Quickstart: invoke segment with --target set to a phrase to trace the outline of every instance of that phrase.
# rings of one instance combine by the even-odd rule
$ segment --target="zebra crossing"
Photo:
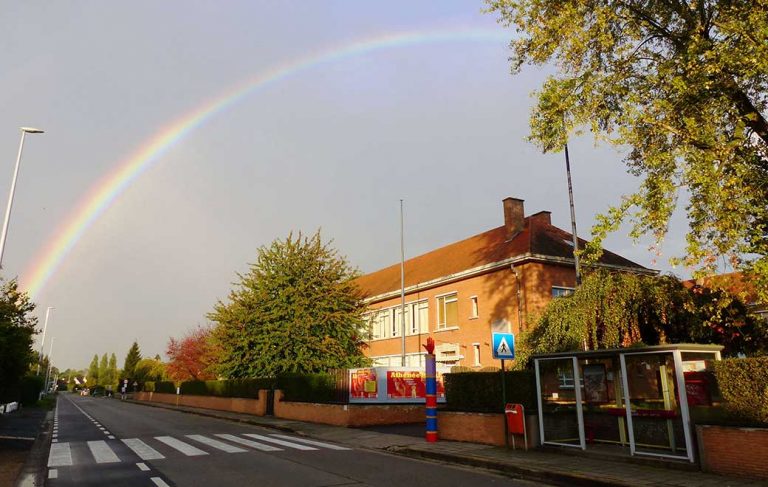
[[[166,436],[159,436],[147,438],[127,438],[123,439],[52,443],[48,460],[48,468],[57,468],[85,464],[107,464],[125,462],[135,462],[135,458],[125,458],[128,450],[143,461],[155,461],[174,456],[205,456],[214,453],[240,454],[254,451],[265,452],[277,452],[289,450],[307,451],[328,450],[343,451],[351,448],[309,439],[280,434],[267,434],[243,433],[239,435],[220,433],[211,435],[189,434],[182,437]]]

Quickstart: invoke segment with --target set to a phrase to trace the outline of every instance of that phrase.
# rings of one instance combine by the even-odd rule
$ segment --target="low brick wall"
[[[704,425],[696,425],[696,431],[702,470],[713,473],[731,475],[768,480],[768,428],[742,428]]]
[[[322,404],[285,401],[283,391],[277,390],[275,394],[275,401],[274,416],[279,418],[349,427],[356,427],[378,425],[416,423],[425,421],[425,409],[423,405],[409,405],[389,404],[367,405],[353,404],[347,405]]]
[[[439,411],[438,416],[439,439],[477,443],[501,446],[505,445],[504,432],[504,419],[503,414],[444,411]],[[534,448],[539,445],[537,415],[526,415],[526,428],[529,448]],[[524,435],[514,435],[514,442],[517,447],[524,447]],[[512,435],[510,435],[510,445],[512,445]]]
[[[259,416],[264,416],[266,412],[266,390],[260,390],[258,399],[242,398],[234,398],[210,396],[180,395],[163,393],[147,392],[138,392],[135,399],[142,401],[156,402],[176,405],[234,412],[251,414]]]

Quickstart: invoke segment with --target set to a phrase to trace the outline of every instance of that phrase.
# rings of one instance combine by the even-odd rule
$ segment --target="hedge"
[[[154,392],[161,393],[176,394],[177,390],[176,382],[170,381],[155,381],[154,384]],[[145,391],[146,389],[146,383],[145,385]]]
[[[444,379],[447,409],[456,411],[477,412],[503,412],[504,406],[502,397],[501,372],[464,372],[444,374]],[[506,402],[523,404],[527,412],[537,410],[535,375],[532,370],[505,371],[506,393]]]
[[[285,401],[300,402],[325,403],[347,403],[348,395],[347,389],[341,390],[337,387],[338,382],[336,375],[330,374],[319,373],[317,374],[283,374],[278,376],[276,383],[276,388],[284,391]]]
[[[732,421],[736,421],[744,426],[763,426],[768,425],[768,357],[754,357],[752,358],[734,358],[714,362],[714,369],[721,396],[726,403],[725,407]]]
[[[259,389],[272,389],[275,383],[275,379],[267,378],[253,378],[249,379],[212,380],[204,381],[188,381],[181,383],[181,394],[188,395],[251,398],[257,398]]]

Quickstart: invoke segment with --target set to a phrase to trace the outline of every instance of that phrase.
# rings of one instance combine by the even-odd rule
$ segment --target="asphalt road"
[[[60,393],[55,416],[52,445],[48,458],[48,486],[68,486],[294,486],[309,487],[332,486],[442,486],[530,486],[534,484],[514,480],[487,472],[410,459],[374,451],[356,449],[282,433],[275,430],[123,402],[118,399],[83,397]]]

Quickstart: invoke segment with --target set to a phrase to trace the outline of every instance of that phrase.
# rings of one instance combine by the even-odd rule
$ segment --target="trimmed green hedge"
[[[250,379],[214,380],[202,381],[186,381],[181,384],[181,394],[188,395],[196,395],[226,397],[257,398],[259,389],[272,389],[275,383],[275,379],[267,378],[252,378]]]
[[[724,401],[726,401],[725,407],[729,415],[731,422],[735,421],[745,426],[763,426],[768,425],[768,357],[754,357],[752,358],[734,358],[714,362],[714,370],[720,392]]]
[[[155,381],[154,384],[154,392],[161,393],[176,394],[177,390],[176,389],[176,383],[172,381]],[[146,384],[149,383],[145,383],[145,391],[146,389]]]
[[[343,403],[347,402],[348,394],[346,390],[341,391],[337,387],[337,379],[335,375],[319,373],[320,374],[283,374],[278,376],[276,383],[276,389],[280,389],[284,391],[286,401],[301,402],[324,403]]]
[[[503,412],[501,372],[465,372],[444,374],[447,409],[456,411],[477,412]],[[506,380],[506,402],[511,403],[522,403],[528,413],[537,410],[537,403],[534,371],[522,370],[520,371],[506,371],[504,375]]]

